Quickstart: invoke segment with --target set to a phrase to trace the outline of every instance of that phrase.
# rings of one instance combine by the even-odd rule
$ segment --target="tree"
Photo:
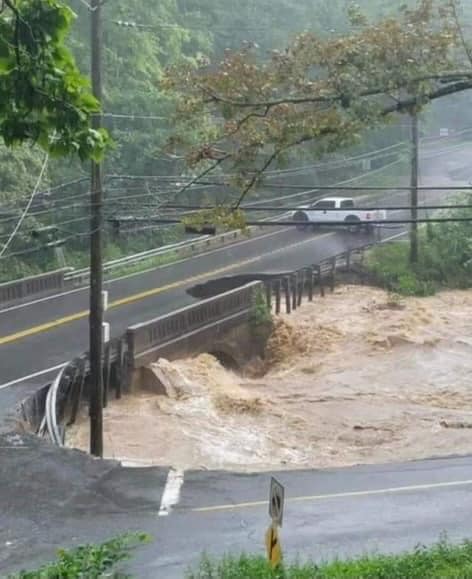
[[[247,46],[237,52],[227,52],[220,63],[202,62],[198,69],[189,67],[171,70],[166,81],[168,89],[180,95],[176,114],[186,128],[196,116],[213,119],[213,128],[209,137],[199,142],[187,140],[185,130],[176,136],[171,145],[186,147],[188,164],[205,175],[222,167],[235,175],[234,183],[241,190],[235,205],[239,205],[246,195],[262,178],[265,171],[295,147],[309,144],[311,154],[318,157],[357,141],[366,129],[384,125],[397,113],[410,113],[443,96],[472,88],[472,67],[458,67],[456,48],[459,34],[452,3],[445,6],[431,0],[421,0],[415,9],[404,8],[398,18],[389,17],[377,23],[371,23],[355,9],[350,11],[352,30],[347,36],[325,38],[309,33],[300,34],[285,51],[273,51],[268,60],[261,60],[254,46]]]
[[[98,104],[89,91],[88,81],[80,74],[72,56],[65,43],[74,15],[70,9],[56,0],[4,0],[0,17],[0,134],[7,146],[28,142],[38,145],[53,155],[62,156],[76,153],[81,160],[91,158],[100,159],[108,143],[106,131],[94,131],[90,125],[91,116],[98,110]]]

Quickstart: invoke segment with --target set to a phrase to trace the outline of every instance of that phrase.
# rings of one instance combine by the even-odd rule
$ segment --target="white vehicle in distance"
[[[372,232],[374,225],[368,222],[376,222],[386,220],[386,210],[379,210],[365,211],[356,209],[354,200],[352,198],[338,197],[323,198],[312,205],[301,207],[292,213],[292,220],[298,222],[297,229],[302,230],[313,229],[324,224],[333,225],[337,223],[343,223],[348,224],[347,230],[356,233],[363,231]]]

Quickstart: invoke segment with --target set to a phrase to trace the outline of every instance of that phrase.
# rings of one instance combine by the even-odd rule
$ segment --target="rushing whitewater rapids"
[[[186,468],[228,469],[246,471],[287,468],[320,467],[392,461],[472,452],[472,291],[451,291],[429,298],[397,299],[378,289],[355,286],[338,287],[334,294],[305,305],[292,314],[278,319],[268,347],[266,361],[246,369],[244,377],[225,369],[210,355],[174,362],[160,360],[153,369],[165,384],[167,396],[157,394],[148,388],[111,403],[105,412],[105,456],[144,464],[158,464]],[[88,424],[85,415],[68,434],[68,445],[84,449],[88,447]]]

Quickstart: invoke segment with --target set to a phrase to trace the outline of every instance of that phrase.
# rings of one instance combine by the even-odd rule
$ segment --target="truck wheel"
[[[361,227],[360,220],[357,216],[353,215],[346,217],[345,222],[346,223],[350,225],[346,229],[351,233],[357,234],[361,231]]]
[[[293,217],[293,221],[298,222],[296,226],[296,229],[300,231],[306,231],[308,228],[309,224],[309,220],[308,216],[305,212],[301,211],[295,213]]]

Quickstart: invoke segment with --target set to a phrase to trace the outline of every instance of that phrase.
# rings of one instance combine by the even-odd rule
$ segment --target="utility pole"
[[[419,130],[418,115],[416,110],[410,113],[411,125],[411,191],[410,195],[411,215],[411,221],[412,219],[410,234],[410,263],[415,265],[418,261],[419,250],[418,243],[418,224],[416,221],[418,217],[418,199],[419,145]]]
[[[103,401],[102,340],[103,311],[102,294],[102,229],[103,225],[102,206],[103,202],[102,179],[102,166],[98,163],[92,162],[91,169],[91,208],[90,265],[90,298],[89,331],[90,373],[91,378],[90,389],[90,453],[98,457],[103,457]],[[101,107],[102,93],[102,39],[101,0],[91,0],[91,68],[92,90]],[[102,116],[100,112],[93,116],[92,125],[94,129],[99,129],[102,124]]]

